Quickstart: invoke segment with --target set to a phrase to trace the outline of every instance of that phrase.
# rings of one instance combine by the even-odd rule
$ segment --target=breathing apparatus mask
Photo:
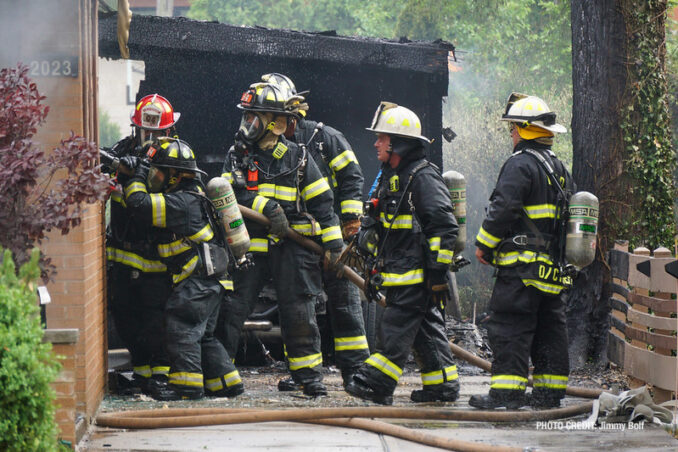
[[[170,179],[176,179],[170,177],[169,172],[169,168],[163,168],[155,166],[151,166],[148,173],[147,178],[147,186],[151,193],[159,193],[165,190],[170,184]]]

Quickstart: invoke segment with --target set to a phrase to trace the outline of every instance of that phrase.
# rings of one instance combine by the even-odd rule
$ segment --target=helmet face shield
[[[240,136],[250,143],[254,143],[263,135],[266,128],[264,124],[264,120],[263,116],[250,111],[245,111],[242,116],[239,128]]]

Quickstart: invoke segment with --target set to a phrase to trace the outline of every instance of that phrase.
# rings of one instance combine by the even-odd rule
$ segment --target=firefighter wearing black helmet
[[[130,354],[133,368],[132,386],[126,388],[119,384],[120,391],[140,390],[147,394],[150,386],[166,383],[169,364],[163,341],[163,313],[165,303],[171,292],[171,279],[164,264],[160,260],[151,238],[149,227],[133,220],[126,207],[121,189],[111,192],[110,219],[106,233],[107,271],[110,308],[116,331]],[[168,100],[158,94],[151,94],[141,98],[131,113],[130,118],[135,133],[117,142],[109,152],[118,159],[127,156],[143,157],[144,148],[154,137],[174,135],[174,127],[181,114],[175,111]]]
[[[235,144],[228,152],[223,175],[231,181],[239,203],[263,214],[272,221],[270,229],[246,221],[252,245],[250,249],[255,263],[255,271],[236,271],[234,275],[235,291],[225,305],[225,340],[229,353],[236,352],[243,323],[251,311],[262,287],[272,278],[278,301],[281,329],[290,371],[295,383],[302,385],[305,394],[311,396],[325,395],[327,391],[322,383],[320,337],[315,317],[315,304],[323,289],[318,268],[320,264],[319,256],[284,237],[288,226],[320,243],[330,256],[332,261],[336,261],[343,247],[343,243],[339,221],[334,213],[332,191],[313,160],[297,145],[283,137],[292,111],[291,101],[279,88],[271,84],[255,83],[244,93],[238,106],[243,112]]]
[[[357,242],[371,258],[366,259],[368,294],[380,289],[386,290],[386,307],[379,327],[376,351],[364,362],[345,389],[349,394],[382,404],[392,405],[394,392],[411,349],[420,367],[423,389],[413,391],[410,399],[415,402],[455,401],[459,394],[458,373],[446,338],[443,313],[448,294],[447,271],[453,259],[453,251],[458,229],[450,196],[438,169],[425,159],[425,147],[430,141],[422,135],[419,117],[409,109],[389,102],[381,102],[369,130],[377,134],[375,146],[382,171],[368,214],[361,224]]]
[[[153,226],[158,254],[172,275],[173,289],[165,308],[165,340],[170,362],[168,386],[153,388],[149,393],[158,400],[198,399],[205,395],[221,397],[237,396],[243,392],[242,381],[227,352],[214,335],[220,305],[226,291],[233,290],[233,284],[228,275],[229,256],[220,224],[210,200],[204,196],[200,175],[206,175],[197,167],[194,152],[186,142],[172,138],[162,137],[155,140],[147,154],[150,161],[150,168],[136,161],[122,160],[127,166],[135,168],[134,174],[124,185],[125,203],[138,222]]]
[[[351,240],[359,228],[362,211],[362,193],[364,180],[361,168],[351,146],[341,132],[327,125],[306,119],[308,105],[303,97],[307,92],[297,93],[295,85],[289,77],[278,73],[270,73],[262,76],[262,80],[275,84],[282,89],[288,91],[287,95],[291,98],[297,96],[293,102],[294,110],[299,115],[291,118],[285,137],[305,146],[332,189],[334,197],[334,209],[341,222],[343,239],[347,241]],[[328,298],[328,315],[334,339],[335,362],[342,374],[344,385],[348,384],[356,370],[369,356],[368,342],[366,337],[359,291],[355,285],[331,272],[324,271],[322,275],[324,288]],[[289,379],[279,382],[279,390],[294,389]]]
[[[550,408],[559,406],[567,386],[569,370],[565,303],[560,294],[571,279],[561,274],[559,266],[561,245],[560,220],[564,214],[565,192],[574,192],[574,184],[567,170],[551,150],[555,133],[566,133],[565,127],[556,123],[556,115],[541,98],[514,93],[509,98],[502,120],[509,122],[514,151],[502,167],[490,199],[489,209],[476,238],[476,258],[483,264],[496,266],[497,276],[489,305],[488,336],[493,353],[492,374],[489,395],[472,395],[469,401],[471,406],[481,409],[507,408],[516,409],[529,403],[535,407]],[[525,397],[530,357],[534,366],[532,398]]]

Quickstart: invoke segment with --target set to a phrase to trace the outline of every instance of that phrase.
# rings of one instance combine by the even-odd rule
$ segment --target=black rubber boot
[[[392,395],[382,394],[376,392],[371,388],[359,380],[355,378],[345,387],[346,392],[353,396],[380,404],[385,405],[393,405],[393,399]]]
[[[496,396],[491,393],[487,395],[472,395],[469,401],[469,405],[475,408],[489,410],[497,408],[505,408],[509,410],[516,410],[528,404],[522,392],[519,397],[517,396],[510,397],[506,396]]]
[[[232,386],[216,391],[211,391],[207,390],[205,394],[209,397],[236,397],[244,393],[244,386],[241,382]]]
[[[152,397],[152,393],[155,391],[156,392],[167,386],[168,382],[168,378],[164,374],[159,376],[154,376],[146,380],[148,380],[146,384],[142,390],[143,394],[147,395]]]
[[[560,407],[561,397],[554,395],[543,394],[538,391],[533,391],[532,393],[526,396],[526,401],[532,408],[537,409],[551,409]]]
[[[318,381],[312,381],[307,383],[303,384],[303,393],[308,396],[315,397],[321,396],[325,396],[328,394],[326,386],[322,382]]]
[[[186,400],[196,400],[204,398],[204,391],[202,387],[195,388],[181,387],[175,385],[169,384],[165,386],[161,386],[149,387],[149,395],[156,400],[161,401]]]
[[[116,380],[115,385],[117,394],[123,396],[128,396],[137,395],[141,393],[145,390],[146,386],[146,381],[148,378],[141,377],[137,375],[133,375],[130,379],[125,374],[117,372],[116,375]]]
[[[343,384],[344,388],[350,383],[353,381],[353,376],[357,373],[358,369],[358,367],[348,367],[350,368],[341,369],[342,378],[343,380]]]
[[[295,382],[292,377],[287,377],[278,381],[278,390],[284,392],[293,391],[297,391],[302,390],[303,386]]]
[[[459,396],[458,384],[454,387],[449,384],[439,384],[431,387],[425,387],[420,390],[413,390],[411,394],[411,400],[416,403],[433,402],[453,402],[457,400]]]

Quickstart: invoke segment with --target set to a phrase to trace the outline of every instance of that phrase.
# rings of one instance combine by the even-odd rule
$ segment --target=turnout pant
[[[204,387],[209,392],[217,392],[242,382],[239,374],[223,346],[214,336],[221,301],[224,295],[224,289],[218,281],[196,276],[192,276],[176,285],[167,303],[165,320],[167,349],[170,361],[169,383],[179,388],[195,389]]]
[[[490,302],[490,318],[487,324],[488,337],[494,358],[492,365],[491,394],[501,397],[515,398],[521,396],[526,389],[530,356],[533,364],[533,396],[553,400],[558,400],[564,397],[568,380],[569,364],[565,304],[562,296],[548,295],[533,287],[527,287],[512,269],[501,269],[497,278]]]
[[[168,273],[144,273],[121,263],[112,263],[109,269],[108,282],[111,311],[117,331],[123,343],[130,353],[135,377],[148,378],[152,376],[167,375],[169,368],[169,363],[163,340],[164,336],[163,318],[165,305],[172,289],[171,279]]]
[[[233,276],[235,289],[222,306],[223,333],[222,338],[229,353],[235,356],[244,322],[253,309],[260,291],[270,278],[272,278],[278,301],[281,332],[292,377],[299,384],[322,380],[322,375],[318,368],[322,363],[322,356],[320,346],[320,336],[316,320],[315,303],[321,292],[321,275],[319,269],[320,257],[292,241],[286,240],[275,246],[269,246],[267,253],[254,253],[254,268],[250,270],[236,271]]]
[[[338,278],[334,272],[323,272],[323,280],[324,288],[328,298],[327,309],[334,340],[335,360],[338,367],[343,370],[359,367],[369,356],[369,351],[364,324],[359,289],[351,282],[343,278]]]
[[[402,374],[402,369],[412,349],[420,367],[422,382],[425,387],[432,389],[444,384],[459,389],[457,369],[453,359],[445,332],[444,318],[440,309],[430,298],[423,284],[388,288],[386,295],[387,304],[378,331],[376,351],[366,361],[358,371],[358,378],[378,393],[385,395],[392,394]]]

